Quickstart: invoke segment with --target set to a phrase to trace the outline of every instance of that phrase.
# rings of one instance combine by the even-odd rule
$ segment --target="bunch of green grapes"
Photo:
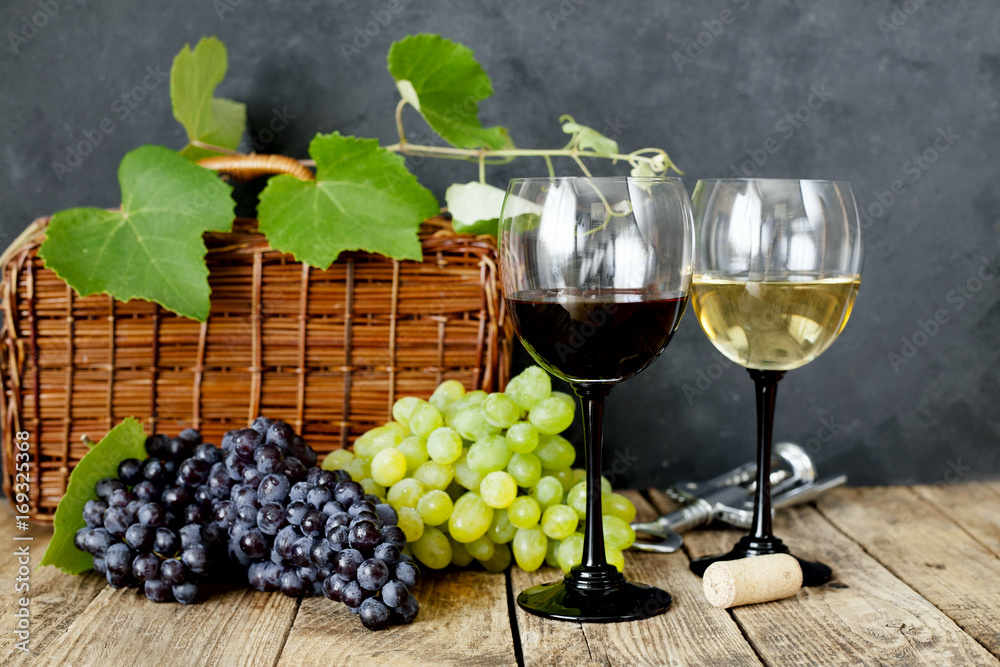
[[[428,401],[412,397],[401,398],[393,405],[391,422],[368,431],[355,442],[354,451],[340,450],[330,453],[323,462],[323,469],[344,469],[370,493],[386,500],[395,510],[414,556],[426,566],[436,570],[451,564],[464,567],[477,559],[488,571],[504,571],[513,558],[521,569],[532,572],[545,563],[568,570],[582,561],[586,490],[584,470],[572,468],[576,455],[573,445],[559,434],[573,423],[576,402],[569,394],[551,390],[551,379],[542,368],[533,365],[511,380],[503,393],[467,392],[461,383],[452,379],[439,385]],[[603,522],[608,561],[622,571],[624,563],[623,551],[636,540],[630,525],[637,510],[626,497],[612,492],[610,482],[602,478]]]

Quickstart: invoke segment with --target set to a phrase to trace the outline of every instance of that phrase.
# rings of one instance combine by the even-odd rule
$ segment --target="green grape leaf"
[[[181,315],[205,322],[210,310],[208,272],[204,259],[207,249],[201,235],[209,231],[230,231],[234,217],[234,203],[230,195],[231,188],[220,180],[215,173],[190,162],[168,148],[148,145],[132,150],[122,159],[118,174],[122,195],[121,210],[75,208],[56,213],[49,223],[39,255],[48,267],[83,296],[104,292],[123,302],[135,298],[153,301]]]
[[[479,148],[500,149],[511,145],[507,129],[499,126],[484,128],[478,119],[478,102],[491,96],[493,92],[491,81],[468,47],[434,34],[419,34],[408,36],[392,44],[387,57],[388,69],[396,81],[401,96],[421,114],[434,131],[453,146],[470,149]]]
[[[447,207],[453,218],[453,228],[460,233],[497,235],[498,222],[506,191],[478,181],[462,184],[453,184],[446,189],[445,198]]]
[[[214,37],[206,37],[201,39],[193,50],[186,44],[174,59],[170,73],[170,92],[174,116],[186,129],[189,144],[179,152],[187,158],[194,160],[219,153],[192,144],[197,141],[219,147],[236,150],[246,124],[246,108],[244,104],[227,99],[212,97],[216,88],[223,79],[228,68],[227,51],[222,42]]]
[[[570,115],[562,115],[559,120],[562,124],[562,129],[564,133],[572,135],[571,144],[583,151],[590,151],[601,154],[617,154],[620,150],[617,142],[605,136],[592,128],[575,122]]]
[[[315,135],[308,152],[316,162],[316,181],[303,181],[289,175],[279,175],[271,178],[260,196],[258,205],[259,227],[273,247],[317,268],[326,269],[343,251],[362,250],[398,259],[421,260],[422,254],[418,233],[422,221],[439,213],[438,203],[433,194],[422,186],[406,167],[403,158],[380,147],[377,140],[335,134]]]
[[[106,477],[117,477],[118,464],[123,460],[130,458],[144,459],[146,455],[145,446],[146,435],[140,423],[130,416],[114,428],[80,460],[71,473],[65,494],[58,504],[54,518],[54,533],[38,567],[53,566],[69,574],[80,574],[91,569],[93,565],[92,556],[76,548],[74,544],[75,533],[84,526],[83,509],[87,501],[98,498],[95,491],[96,483]]]

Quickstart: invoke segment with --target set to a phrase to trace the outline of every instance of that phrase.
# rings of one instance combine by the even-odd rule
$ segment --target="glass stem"
[[[776,402],[777,385],[784,375],[786,371],[748,369],[756,389],[757,427],[757,470],[753,517],[750,535],[755,541],[768,541],[773,539],[772,530],[771,492],[770,479],[774,413]]]
[[[585,525],[582,565],[584,569],[602,569],[607,567],[603,529],[601,481],[602,471],[602,444],[604,403],[612,388],[609,384],[574,384],[574,392],[579,396],[583,413],[587,496],[587,510]]]

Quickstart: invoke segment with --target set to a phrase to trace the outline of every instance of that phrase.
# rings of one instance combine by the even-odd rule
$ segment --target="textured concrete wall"
[[[218,34],[230,49],[230,73],[220,93],[246,102],[258,150],[302,156],[316,131],[353,133],[393,141],[394,86],[383,65],[388,44],[409,32],[434,31],[471,45],[495,82],[496,96],[481,106],[484,122],[506,124],[521,147],[557,146],[565,142],[556,120],[562,112],[615,136],[626,149],[662,145],[685,171],[689,188],[701,177],[746,175],[850,180],[865,215],[865,278],[852,320],[838,342],[816,362],[787,376],[779,389],[778,437],[810,443],[828,471],[846,470],[856,483],[954,480],[999,474],[1000,312],[996,264],[1000,215],[997,161],[1000,144],[1000,12],[995,2],[802,2],[744,0],[599,2],[588,0],[489,2],[294,2],[290,0],[148,1],[15,0],[3,3],[0,54],[0,202],[0,228],[8,243],[33,217],[74,205],[117,205],[115,170],[124,152],[144,142],[181,147],[184,135],[171,117],[166,73],[176,50],[206,34]],[[607,425],[608,448],[629,456],[625,481],[641,485],[710,474],[752,457],[754,412],[751,382],[741,369],[724,365],[690,315],[660,362],[612,394]],[[474,168],[460,163],[410,160],[416,172],[439,196],[452,181],[474,179]],[[542,161],[524,160],[490,171],[489,180],[502,186],[510,176],[542,174]],[[429,138],[417,117],[408,118],[413,140]],[[243,212],[252,211],[254,188],[242,188]],[[264,130],[279,115],[285,127],[273,136]],[[622,173],[621,167],[600,166],[599,173]]]

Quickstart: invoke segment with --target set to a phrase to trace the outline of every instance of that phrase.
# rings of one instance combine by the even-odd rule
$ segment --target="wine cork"
[[[719,561],[709,566],[704,573],[703,582],[704,595],[711,605],[721,608],[727,608],[782,599],[794,595],[802,585],[802,571],[797,559],[787,554],[772,554],[729,561]]]

